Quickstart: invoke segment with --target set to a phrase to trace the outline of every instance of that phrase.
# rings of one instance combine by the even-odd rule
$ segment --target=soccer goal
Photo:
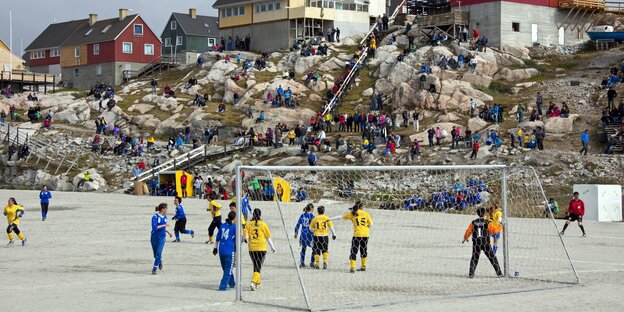
[[[276,252],[271,254],[269,247],[262,266],[260,287],[252,291],[250,285],[254,264],[246,243],[237,245],[237,300],[269,305],[314,311],[363,306],[373,306],[431,299],[499,294],[566,287],[580,282],[550,211],[536,171],[530,167],[489,166],[323,166],[317,167],[295,166],[240,166],[236,172],[236,202],[238,211],[242,210],[246,196],[252,209],[261,209],[261,218],[269,227]],[[472,252],[472,241],[462,243],[466,230],[480,207],[494,213],[496,208],[500,209],[500,239],[489,238],[504,277],[499,278],[487,257],[482,253],[473,279],[468,276]],[[299,237],[295,240],[295,228],[306,206],[314,204],[313,216],[319,216],[318,209],[322,205],[337,237],[333,241],[327,220],[323,222],[325,238],[313,239],[312,246],[318,241],[318,270],[311,254],[314,248],[308,248],[302,259],[302,233],[301,226],[310,227],[309,220],[298,228]],[[357,220],[346,220],[342,217],[353,213],[352,207],[359,202],[372,219],[366,249],[366,263],[361,262],[361,244],[356,246],[356,271],[352,273],[352,247]],[[252,212],[248,211],[247,228],[251,221]]]

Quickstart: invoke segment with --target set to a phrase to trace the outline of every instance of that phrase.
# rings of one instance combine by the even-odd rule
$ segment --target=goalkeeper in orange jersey
[[[472,249],[472,254],[469,271],[469,278],[474,278],[474,273],[478,263],[481,251],[483,251],[494,268],[498,277],[502,277],[503,276],[497,259],[491,247],[489,235],[494,233],[494,226],[485,219],[485,208],[478,208],[476,212],[479,218],[472,221],[469,226],[464,235],[464,239],[462,243],[466,242],[471,235],[473,244]]]
[[[489,235],[492,239],[492,249],[495,256],[498,248],[498,242],[501,236],[501,232],[503,227],[502,223],[503,219],[503,213],[499,210],[497,205],[495,205],[491,208],[488,208],[486,218],[493,228],[493,233]]]

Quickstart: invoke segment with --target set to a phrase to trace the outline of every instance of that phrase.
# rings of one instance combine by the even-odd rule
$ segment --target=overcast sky
[[[216,11],[211,7],[215,0],[0,0],[0,39],[9,45],[9,9],[13,10],[13,49],[16,53],[20,54],[20,39],[25,49],[48,25],[54,22],[61,22],[88,18],[88,14],[93,13],[98,14],[98,20],[117,17],[119,8],[126,8],[134,10],[128,14],[140,14],[153,31],[159,36],[164,28],[165,23],[172,12],[188,12],[188,8],[196,8],[199,15],[209,15],[216,16]]]

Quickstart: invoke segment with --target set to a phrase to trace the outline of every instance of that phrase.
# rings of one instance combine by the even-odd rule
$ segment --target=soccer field
[[[169,205],[169,218],[174,214],[173,198],[132,196],[128,195],[54,192],[47,221],[41,223],[38,192],[3,190],[0,197],[5,201],[12,196],[27,209],[19,227],[28,238],[27,246],[0,247],[0,270],[3,280],[0,290],[10,302],[11,311],[235,311],[252,308],[259,311],[287,310],[275,306],[305,307],[287,238],[296,247],[292,231],[303,204],[285,204],[286,235],[274,203],[251,202],[253,207],[262,208],[264,218],[270,227],[277,250],[276,254],[268,254],[262,272],[263,287],[255,293],[248,290],[251,273],[251,264],[244,245],[242,272],[243,298],[250,303],[233,303],[235,291],[217,292],[222,272],[217,258],[211,254],[213,245],[205,245],[210,218],[205,200],[188,199],[183,202],[188,219],[187,228],[196,231],[195,239],[183,234],[181,243],[167,242],[163,253],[164,270],[154,277],[150,273],[153,260],[149,241],[151,217],[157,204],[164,201]],[[561,248],[557,250],[555,229],[548,231],[548,220],[510,220],[510,255],[512,270],[515,262],[521,263],[521,279],[496,279],[487,259],[483,255],[474,280],[467,279],[470,244],[461,244],[462,235],[473,216],[409,212],[369,210],[374,220],[369,246],[368,272],[348,274],[348,258],[352,226],[347,221],[335,220],[338,239],[330,242],[330,268],[326,271],[300,270],[313,306],[320,307],[397,302],[393,305],[360,309],[366,311],[384,310],[463,311],[483,308],[485,298],[476,294],[551,288],[547,290],[495,295],[486,302],[509,311],[552,311],[573,310],[618,311],[622,308],[618,297],[624,284],[624,223],[586,223],[588,237],[582,239],[577,225],[571,225],[564,239],[581,280],[581,285],[568,285],[575,279]],[[329,216],[341,215],[347,208],[346,204],[326,204]],[[543,263],[548,272],[540,272],[538,263]],[[502,254],[499,249],[498,257],[502,264]]]

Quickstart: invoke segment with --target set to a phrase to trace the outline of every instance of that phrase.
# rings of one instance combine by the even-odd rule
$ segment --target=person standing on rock
[[[582,150],[581,148],[580,153],[581,154],[587,155],[589,140],[589,136],[588,129],[585,129],[581,135]]]
[[[517,108],[517,117],[518,123],[522,123],[523,121],[523,115],[526,110],[526,106],[522,103],[520,103]]]
[[[476,101],[475,100],[471,98],[470,101],[470,118],[474,118],[474,113],[476,110],[478,105]]]
[[[336,28],[336,41],[339,42],[340,42],[340,32],[339,28]]]
[[[578,191],[573,193],[573,198],[570,203],[566,215],[567,220],[560,234],[564,235],[567,228],[571,222],[578,221],[579,226],[582,231],[582,236],[585,237],[586,235],[582,221],[585,211],[585,207],[583,201],[579,199],[579,195]]]
[[[39,195],[41,207],[42,211],[41,210],[42,216],[42,221],[46,221],[49,205],[49,201],[52,197],[51,193],[52,192],[48,191],[47,185],[43,185],[42,190]]]
[[[431,128],[427,131],[428,137],[429,147],[434,147],[434,144],[433,139],[436,132],[433,128]]]
[[[413,121],[414,131],[417,132],[419,131],[419,112],[416,110],[415,109],[412,115]]]
[[[472,153],[470,157],[470,159],[476,159],[477,157],[480,146],[478,142],[479,141],[475,139],[472,144]]]
[[[538,126],[536,130],[536,135],[537,147],[539,151],[544,150],[543,142],[545,138],[546,134],[544,129],[540,126]]]
[[[543,102],[543,98],[540,92],[537,92],[536,103],[538,115],[541,117],[543,114],[542,108]]]

